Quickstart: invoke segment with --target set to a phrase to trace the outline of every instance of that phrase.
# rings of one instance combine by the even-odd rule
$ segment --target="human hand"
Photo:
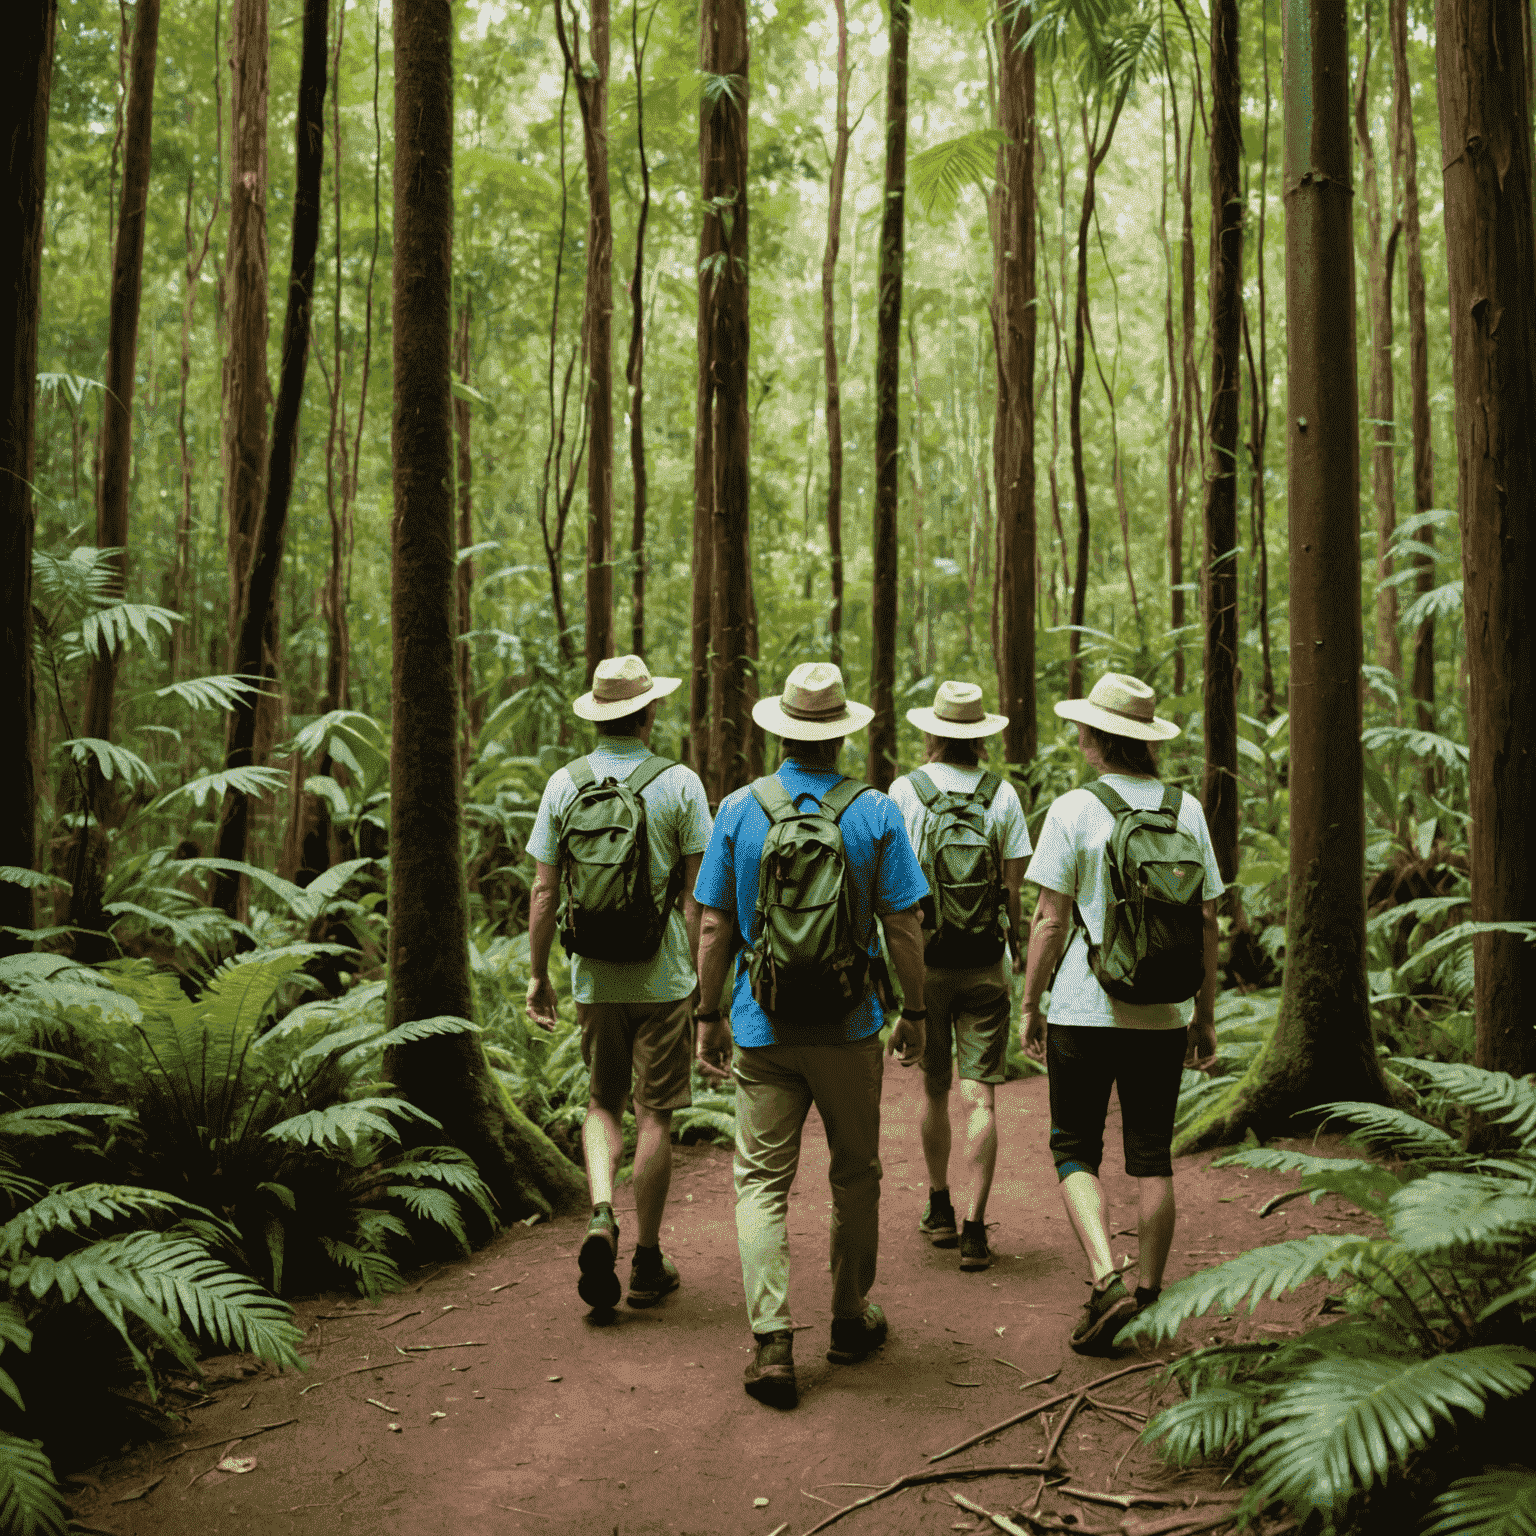
[[[1043,1064],[1046,1057],[1046,1022],[1039,1009],[1026,1007],[1021,1014],[1021,1042],[1024,1052],[1029,1058]]]
[[[549,976],[532,977],[528,985],[525,1004],[525,1010],[529,1019],[543,1029],[553,1030],[557,1016],[557,999]]]
[[[890,1035],[887,1047],[887,1054],[898,1056],[899,1065],[906,1069],[921,1062],[926,1044],[926,1020],[912,1020],[904,1016],[899,1018]]]
[[[1210,1019],[1202,1020],[1197,1019],[1189,1028],[1186,1056],[1184,1064],[1186,1068],[1202,1072],[1208,1071],[1216,1062],[1218,1049],[1214,1021]]]
[[[721,1083],[730,1076],[733,1041],[729,1023],[717,1009],[711,1018],[697,1013],[695,1019],[696,1041],[696,1057],[702,1074],[712,1082]]]
[[[1026,968],[1026,957],[1023,949],[1013,948],[1011,968],[1013,975],[1017,976],[1023,974]]]

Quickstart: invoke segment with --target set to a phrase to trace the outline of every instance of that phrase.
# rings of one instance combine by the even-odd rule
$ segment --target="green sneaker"
[[[637,1248],[631,1271],[627,1301],[629,1306],[635,1308],[647,1308],[655,1305],[665,1296],[679,1287],[680,1282],[679,1273],[674,1263],[663,1255],[658,1247],[648,1251]],[[647,1251],[656,1257],[647,1259]]]
[[[1070,1336],[1069,1343],[1072,1350],[1080,1354],[1095,1355],[1107,1354],[1112,1349],[1115,1335],[1134,1315],[1137,1309],[1134,1298],[1127,1292],[1119,1275],[1115,1274],[1103,1285],[1093,1285],[1089,1301],[1085,1304],[1082,1316]]]
[[[931,1193],[919,1222],[918,1230],[936,1247],[947,1248],[954,1247],[958,1240],[957,1225],[948,1189]]]
[[[579,1271],[578,1294],[594,1311],[609,1312],[616,1307],[622,1291],[615,1269],[619,1228],[609,1205],[603,1204],[594,1209],[578,1258]]]

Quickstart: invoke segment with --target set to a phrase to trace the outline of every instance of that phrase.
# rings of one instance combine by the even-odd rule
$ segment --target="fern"
[[[355,1146],[366,1136],[377,1135],[399,1143],[401,1135],[385,1115],[395,1115],[402,1119],[413,1119],[441,1129],[440,1122],[404,1099],[375,1097],[356,1100],[294,1116],[269,1128],[264,1135],[274,1140],[288,1142],[298,1147]]]
[[[195,709],[231,711],[238,705],[242,696],[262,693],[261,679],[238,675],[211,675],[174,683],[155,691],[155,698],[175,697]]]
[[[1452,1483],[1436,1500],[1429,1513],[1430,1523],[1422,1528],[1422,1536],[1536,1536],[1536,1472],[1527,1467],[1512,1467],[1487,1472]]]
[[[10,1536],[64,1536],[68,1528],[65,1507],[49,1461],[38,1441],[27,1440],[0,1430],[0,1528]]]
[[[71,889],[68,881],[32,869],[15,866],[0,865],[0,883],[17,885],[29,889],[40,889],[44,887],[51,887],[67,891]]]
[[[10,1302],[0,1302],[0,1354],[9,1344],[25,1354],[31,1349],[32,1334],[19,1310]],[[0,1369],[0,1392],[10,1398],[24,1412],[24,1403],[14,1381],[5,1370]]]
[[[1222,1382],[1203,1387],[1198,1393],[1159,1412],[1143,1433],[1144,1443],[1159,1444],[1162,1454],[1182,1468],[1196,1460],[1216,1460],[1248,1440],[1257,1420],[1260,1398],[1252,1388]]]
[[[1509,1127],[1516,1138],[1536,1152],[1536,1081],[1517,1079],[1506,1073],[1489,1071],[1466,1064],[1394,1057],[1391,1064],[1405,1072],[1415,1072],[1429,1079],[1434,1087],[1458,1104]]]
[[[475,1204],[490,1222],[495,1220],[493,1196],[489,1187],[481,1177],[472,1159],[459,1148],[448,1146],[428,1146],[414,1149],[411,1153],[392,1160],[385,1165],[385,1174],[394,1179],[411,1179],[438,1184]]]
[[[1443,1254],[1468,1246],[1489,1250],[1525,1245],[1536,1228],[1536,1198],[1511,1188],[1507,1180],[1465,1173],[1432,1173],[1411,1182],[1392,1198],[1390,1220],[1394,1240],[1404,1251],[1418,1257]]]
[[[449,1233],[463,1252],[469,1253],[469,1244],[458,1202],[447,1190],[426,1188],[412,1184],[395,1184],[387,1187],[386,1194],[401,1201],[410,1214],[419,1220],[435,1224]]]
[[[385,1253],[367,1250],[346,1242],[322,1236],[322,1247],[334,1264],[355,1276],[358,1289],[368,1300],[375,1300],[384,1292],[397,1290],[403,1286],[404,1279],[397,1265]]]
[[[169,636],[173,623],[182,622],[182,616],[171,610],[153,605],[118,602],[98,609],[84,618],[80,630],[81,643],[86,653],[94,655],[104,647],[108,650],[116,650],[128,643],[130,634],[137,634],[147,647],[153,644],[150,627],[155,624]]]
[[[396,1027],[372,1042],[372,1047],[380,1049],[408,1043],[436,1036],[463,1033],[480,1033],[480,1027],[468,1020],[454,1016],[437,1016],[432,1018],[407,1022]]]
[[[199,810],[210,797],[217,803],[232,789],[235,793],[259,798],[278,793],[286,788],[288,775],[275,767],[245,766],[200,775],[159,797],[153,807],[158,810],[167,808],[180,798],[189,799]]]
[[[11,1136],[44,1136],[54,1134],[79,1134],[80,1128],[71,1123],[74,1118],[131,1119],[131,1112],[119,1106],[93,1103],[53,1103],[25,1107],[19,1110],[0,1115],[0,1138]]]
[[[178,1216],[188,1212],[209,1217],[209,1213],[179,1197],[160,1191],[128,1186],[92,1184],[53,1190],[0,1227],[0,1261],[16,1261],[25,1253],[36,1248],[45,1234],[56,1232],[79,1233],[101,1222],[148,1216]]]
[[[1460,1163],[1465,1160],[1461,1143],[1446,1132],[1404,1111],[1384,1106],[1350,1101],[1333,1101],[1316,1106],[1306,1114],[1323,1114],[1329,1119],[1343,1118],[1356,1127],[1355,1137],[1391,1151],[1394,1155],[1411,1161]]]
[[[109,741],[95,738],[74,738],[60,744],[62,748],[67,748],[76,763],[83,764],[93,756],[104,779],[108,781],[118,778],[130,790],[143,787],[158,788],[158,783],[154,771],[142,758],[124,748]]]

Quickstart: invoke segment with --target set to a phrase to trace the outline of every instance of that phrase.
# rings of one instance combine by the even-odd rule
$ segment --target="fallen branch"
[[[863,1498],[839,1509],[806,1532],[803,1536],[815,1536],[845,1515],[908,1487],[947,1480],[951,1478],[1016,1474],[1041,1475],[1049,1471],[1047,1467],[1033,1463],[1021,1464],[990,1464],[933,1471],[922,1470],[906,1474]]]
[[[957,1491],[952,1491],[950,1496],[956,1505],[987,1520],[999,1530],[1005,1532],[1009,1536],[1029,1536],[1028,1532],[1008,1517],[991,1511],[978,1503],[967,1498]]]
[[[1232,1522],[1238,1518],[1239,1510],[1235,1507],[1230,1507],[1214,1517],[1201,1508],[1186,1510],[1147,1520],[1128,1520],[1122,1523],[1123,1536],[1171,1536],[1174,1532],[1181,1536],[1191,1536],[1195,1533],[1210,1530]]]
[[[1116,1494],[1065,1486],[1061,1486],[1052,1491],[1088,1502],[1114,1505],[1127,1511],[1136,1505],[1169,1506],[1178,1506],[1185,1510],[1193,1508],[1181,1496],[1135,1492],[1124,1494]]]
[[[297,1418],[290,1418],[285,1420],[259,1426],[227,1439],[222,1436],[212,1441],[178,1449],[162,1459],[166,1463],[183,1455],[221,1445],[229,1446],[267,1431],[287,1426],[298,1422]]]
[[[415,1309],[399,1313],[391,1317],[385,1322],[377,1325],[377,1331],[382,1331],[413,1316],[420,1315],[422,1309]]]
[[[1075,1415],[1087,1399],[1086,1393],[1079,1393],[1072,1399],[1052,1433],[1042,1459],[1048,1464],[1053,1464],[1061,1441],[1068,1426]]]
[[[387,1361],[356,1367],[320,1381],[314,1382],[299,1391],[301,1396],[332,1381],[345,1378],[351,1375],[392,1368],[408,1362],[398,1359],[394,1361]]]
[[[485,1341],[463,1341],[458,1343],[448,1344],[415,1344],[407,1346],[395,1346],[398,1351],[403,1354],[468,1347],[489,1347]]]
[[[1071,1390],[1010,1416],[955,1445],[928,1458],[930,1464],[946,1459],[1004,1430],[1082,1394],[1129,1375],[1147,1370],[1163,1368],[1168,1362],[1159,1360],[1141,1362],[1097,1379],[1083,1388]]]

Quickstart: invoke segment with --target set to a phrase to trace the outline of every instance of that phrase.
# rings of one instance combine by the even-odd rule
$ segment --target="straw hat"
[[[932,708],[917,707],[907,710],[907,719],[921,731],[935,736],[956,739],[976,739],[1000,733],[1008,724],[1008,716],[988,713],[983,706],[981,688],[974,684],[956,681],[944,681],[939,685]]]
[[[1169,740],[1181,734],[1181,727],[1154,714],[1155,692],[1141,680],[1127,674],[1107,673],[1095,684],[1087,699],[1067,699],[1054,705],[1057,716],[1095,727],[1106,733],[1146,741]]]
[[[864,728],[874,716],[873,708],[846,700],[841,670],[831,663],[803,663],[791,670],[780,697],[760,700],[753,708],[753,720],[766,731],[786,740],[817,741],[839,738]]]
[[[636,712],[653,700],[668,696],[681,685],[681,678],[652,676],[642,658],[632,654],[601,660],[595,668],[592,689],[575,700],[572,707],[578,717],[591,721],[602,722],[623,718]]]

